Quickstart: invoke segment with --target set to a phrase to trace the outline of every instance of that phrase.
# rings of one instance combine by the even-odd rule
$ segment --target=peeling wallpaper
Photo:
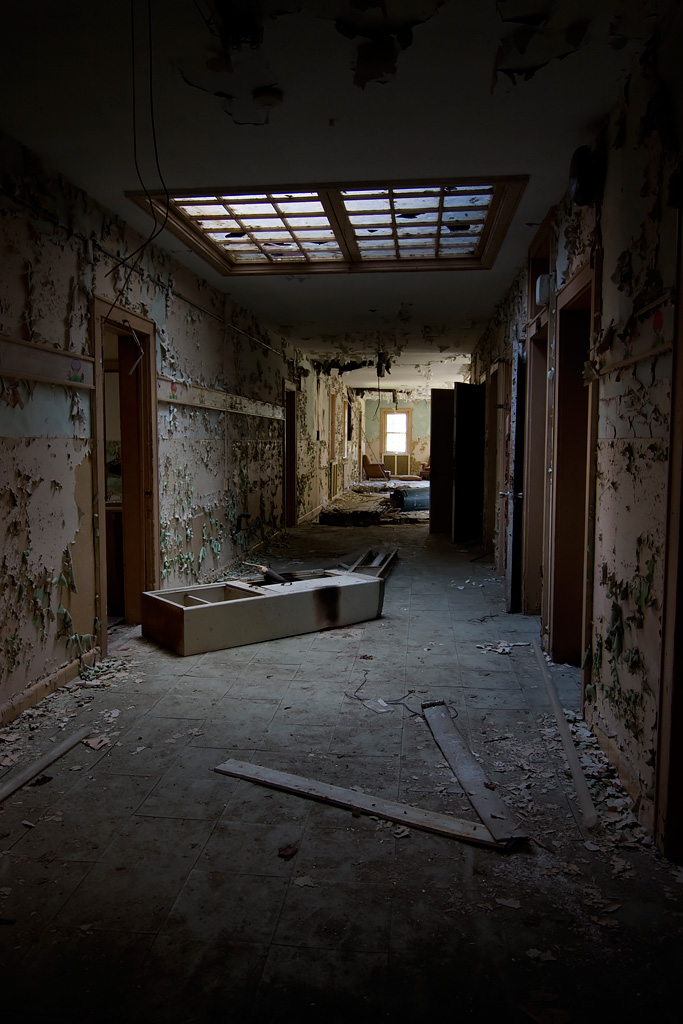
[[[299,480],[296,511],[303,516],[331,497],[328,443],[329,394],[336,392],[339,417],[348,393],[336,377],[318,377],[293,346],[152,246],[146,248],[132,270],[117,263],[143,240],[65,180],[45,170],[39,160],[10,140],[0,136],[3,196],[0,202],[0,432],[0,495],[5,512],[0,584],[0,704],[82,654],[97,641],[102,603],[96,591],[98,525],[93,512],[93,346],[92,301],[96,295],[150,321],[150,333],[156,346],[161,577],[162,587],[212,578],[283,526],[284,380],[297,386]],[[358,475],[357,449],[351,441],[340,482]],[[360,405],[356,400],[354,429],[358,438]]]
[[[676,185],[679,173],[675,149],[662,126],[666,102],[659,91],[650,60],[646,57],[627,85],[624,101],[615,108],[594,148],[606,155],[604,194],[599,205],[575,208],[566,196],[553,212],[551,228],[551,312],[558,290],[602,252],[602,287],[583,379],[597,388],[596,517],[594,548],[592,647],[584,655],[590,681],[586,688],[586,715],[636,802],[641,821],[652,825],[659,707],[662,611],[665,560],[669,433],[674,316],[673,293],[676,277]],[[526,330],[526,279],[522,270],[499,306],[473,354],[474,380],[484,380],[489,365],[508,356],[514,330],[523,338]],[[555,317],[550,312],[548,346],[548,406],[550,431],[554,422]]]

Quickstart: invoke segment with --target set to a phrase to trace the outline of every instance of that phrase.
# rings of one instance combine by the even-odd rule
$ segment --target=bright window
[[[394,411],[382,410],[382,451],[394,454],[404,454],[408,452],[410,425],[410,419],[408,411]]]

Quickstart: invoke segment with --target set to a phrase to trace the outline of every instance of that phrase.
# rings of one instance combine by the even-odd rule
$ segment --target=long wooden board
[[[0,803],[7,799],[15,792],[29,782],[57,760],[63,756],[94,731],[92,725],[81,728],[37,759],[16,773],[0,786]]]
[[[558,729],[575,787],[585,826],[590,829],[598,823],[598,815],[592,800],[564,712],[542,651],[537,640],[533,640],[532,646],[556,719]]]
[[[472,805],[486,827],[497,841],[504,843],[527,838],[511,818],[508,808],[494,790],[484,770],[472,754],[443,703],[423,704],[423,714],[437,743],[463,788]]]
[[[336,806],[386,819],[448,837],[504,850],[507,844],[496,841],[484,824],[469,821],[399,803],[245,762],[234,760],[228,760],[213,770],[218,773],[240,778],[259,784]]]

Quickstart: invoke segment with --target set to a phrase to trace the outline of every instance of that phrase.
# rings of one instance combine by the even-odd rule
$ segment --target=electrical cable
[[[149,244],[154,241],[165,228],[170,214],[171,197],[161,170],[156,129],[153,78],[153,37],[151,0],[147,0],[148,83],[151,132],[156,169],[165,195],[166,205],[164,217],[160,225],[157,219],[156,210],[150,193],[146,186],[140,169],[138,155],[137,111],[136,66],[135,29],[135,0],[131,0],[130,6],[131,20],[132,107],[133,145],[134,163],[139,182],[147,200],[153,220],[153,227],[149,235],[141,245],[129,253],[107,272],[106,277],[139,253],[143,253]]]

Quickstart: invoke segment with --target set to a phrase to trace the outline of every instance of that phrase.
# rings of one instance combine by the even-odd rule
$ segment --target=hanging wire
[[[161,169],[155,119],[153,49],[152,0],[147,0],[148,86],[151,133],[156,170],[165,195],[166,205],[164,217],[160,225],[157,219],[155,206],[140,169],[138,152],[136,51],[135,39],[136,35],[135,24],[135,0],[131,0],[130,7],[131,22],[132,106],[133,150],[134,163],[138,179],[149,205],[153,221],[153,227],[148,237],[134,250],[116,263],[104,276],[108,276],[139,253],[143,254],[146,249],[165,228],[169,218],[171,198]]]

